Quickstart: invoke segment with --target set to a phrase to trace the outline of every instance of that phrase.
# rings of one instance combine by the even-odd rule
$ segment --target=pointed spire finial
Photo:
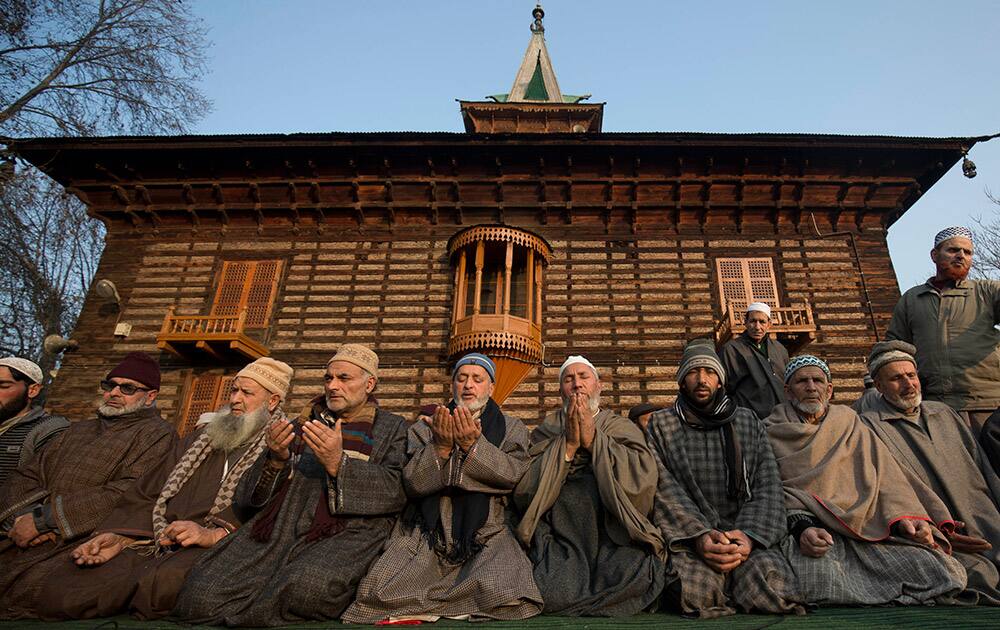
[[[534,21],[530,28],[532,33],[544,33],[544,27],[542,21],[545,13],[540,3],[538,3],[532,13],[533,18],[534,16]]]

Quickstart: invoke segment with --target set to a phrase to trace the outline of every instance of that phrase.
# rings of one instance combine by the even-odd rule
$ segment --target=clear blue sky
[[[1000,1],[970,0],[958,3],[922,0],[811,2],[709,2],[550,0],[544,2],[547,45],[563,91],[606,102],[605,131],[783,132],[947,136],[987,135],[1000,131]],[[203,0],[194,6],[209,28],[211,72],[203,86],[216,108],[194,131],[198,133],[238,133],[379,130],[463,130],[455,98],[474,99],[509,90],[530,35],[532,1],[437,1]],[[943,227],[991,217],[995,208],[983,194],[987,187],[1000,194],[1000,138],[972,150],[980,176],[968,181],[957,165],[890,229],[890,250],[902,289],[923,281],[932,270],[928,255],[933,234]]]

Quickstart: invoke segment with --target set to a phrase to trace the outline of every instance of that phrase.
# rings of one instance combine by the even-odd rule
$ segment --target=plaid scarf
[[[347,457],[368,461],[374,447],[372,428],[377,416],[377,409],[370,396],[364,407],[352,419],[342,419],[341,429],[344,453]],[[324,483],[314,514],[310,528],[305,535],[305,542],[311,542],[332,536],[342,531],[347,526],[347,520],[333,515],[330,510],[329,483]],[[283,481],[258,518],[254,521],[251,531],[251,538],[259,542],[268,542],[271,536],[291,485],[292,476],[288,475]],[[322,398],[318,397],[307,411],[300,415],[296,433],[301,435],[301,425],[313,419],[320,420],[324,412],[329,413]],[[305,447],[304,442],[300,436],[294,442],[291,451],[296,455],[301,455]]]
[[[678,417],[685,425],[698,430],[721,430],[723,449],[725,455],[728,497],[744,502],[750,500],[751,496],[745,462],[740,442],[732,424],[736,417],[737,406],[727,395],[721,385],[714,395],[704,406],[700,406],[691,399],[683,388],[675,401],[674,409]]]
[[[167,526],[166,513],[168,501],[177,495],[180,490],[204,461],[214,450],[210,443],[210,437],[207,431],[203,432],[186,451],[170,473],[153,508],[152,515],[154,542],[160,540]],[[231,505],[236,486],[245,472],[250,468],[264,450],[267,427],[270,423],[285,417],[279,406],[271,415],[270,422],[264,425],[249,447],[230,470],[222,481],[213,505],[204,521],[205,526],[216,522],[215,517]]]

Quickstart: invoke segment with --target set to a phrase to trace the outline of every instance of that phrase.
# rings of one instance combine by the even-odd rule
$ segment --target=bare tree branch
[[[196,86],[204,73],[207,44],[204,29],[183,0],[0,0],[0,133],[1,137],[134,133],[142,135],[183,132],[208,112],[211,106]],[[56,359],[42,355],[41,342],[48,333],[70,336],[104,247],[104,225],[88,216],[82,203],[38,171],[0,150],[0,352],[38,360],[47,374]]]

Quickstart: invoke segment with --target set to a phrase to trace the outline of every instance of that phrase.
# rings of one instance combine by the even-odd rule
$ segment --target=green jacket
[[[1000,282],[989,280],[965,280],[957,283],[955,288],[940,292],[928,282],[910,289],[898,301],[886,334],[887,339],[900,339],[917,347],[916,359],[925,399],[942,402],[957,410],[986,410],[1000,408],[1000,332],[994,326],[1000,322]]]

